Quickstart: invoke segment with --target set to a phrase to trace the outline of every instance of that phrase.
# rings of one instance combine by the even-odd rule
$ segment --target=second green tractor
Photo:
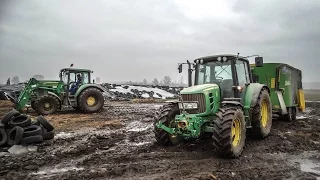
[[[208,136],[211,137],[216,153],[223,157],[236,158],[241,155],[245,144],[246,134],[250,134],[254,138],[263,139],[269,135],[272,124],[272,108],[270,96],[270,91],[267,85],[257,83],[253,83],[248,57],[242,57],[238,55],[224,54],[198,58],[192,64],[190,62],[179,64],[179,73],[182,73],[182,64],[189,64],[188,75],[189,87],[184,89],[180,92],[181,96],[178,102],[171,102],[163,106],[155,115],[154,128],[155,137],[158,143],[165,146],[177,144],[184,140],[195,139]],[[263,66],[263,57],[255,57],[255,65],[259,67]],[[194,77],[194,85],[191,84]],[[195,76],[192,78],[193,70]]]
[[[104,103],[104,98],[103,94],[104,90],[102,86],[91,82],[92,71],[87,69],[82,69],[70,68],[61,69],[59,75],[61,80],[38,80],[31,78],[28,82],[18,98],[19,99],[14,100],[16,110],[22,110],[29,102],[31,106],[38,114],[45,115],[51,114],[63,108],[63,106],[71,106],[75,109],[83,112],[90,113],[98,112],[103,109]]]

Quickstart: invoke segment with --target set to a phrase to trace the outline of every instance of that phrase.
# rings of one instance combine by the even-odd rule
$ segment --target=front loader
[[[154,128],[155,138],[159,144],[166,146],[177,144],[184,140],[190,140],[208,136],[212,137],[212,142],[215,148],[216,153],[223,157],[237,158],[241,155],[245,144],[246,134],[246,130],[254,138],[262,139],[268,136],[270,132],[272,124],[272,110],[269,87],[263,84],[253,83],[248,57],[242,57],[238,55],[219,55],[197,58],[194,63],[186,62],[189,66],[188,74],[189,78],[189,87],[182,90],[179,101],[170,103],[163,106],[155,115]],[[255,59],[257,68],[263,66],[263,57],[256,57]],[[192,87],[192,71],[196,72],[194,77],[195,81]],[[182,64],[179,64],[179,73],[182,73]]]
[[[69,67],[71,68],[65,68],[61,70],[59,74],[61,80],[37,80],[33,78],[30,79],[18,98],[15,102],[15,108],[20,111],[30,102],[32,108],[39,114],[46,115],[54,113],[58,110],[62,110],[63,106],[71,106],[75,109],[83,112],[92,113],[100,111],[103,107],[104,103],[104,98],[102,92],[105,90],[99,85],[91,83],[91,75],[92,71],[87,69],[77,69]]]

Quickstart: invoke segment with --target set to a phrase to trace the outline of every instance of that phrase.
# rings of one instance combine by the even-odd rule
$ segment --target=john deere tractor
[[[246,134],[246,130],[251,137],[263,139],[269,135],[272,124],[272,109],[270,97],[270,90],[266,85],[253,82],[249,64],[248,57],[242,57],[238,55],[229,55],[225,54],[198,58],[192,64],[190,62],[179,64],[179,73],[182,73],[182,64],[189,64],[188,72],[189,86],[181,91],[179,101],[169,103],[160,108],[155,117],[154,128],[155,138],[159,144],[166,146],[177,144],[184,140],[190,140],[205,137],[210,137],[215,148],[215,152],[221,157],[236,158],[241,155],[245,144]],[[263,66],[263,57],[255,57],[255,64],[258,68]],[[192,86],[192,75],[195,71],[195,82]]]
[[[102,92],[105,90],[99,85],[91,83],[91,75],[92,71],[87,69],[77,69],[69,67],[71,68],[65,68],[61,70],[59,74],[60,80],[57,81],[53,80],[38,80],[31,78],[28,82],[23,91],[15,102],[17,110],[22,110],[29,102],[32,108],[39,114],[44,115],[51,114],[57,111],[57,110],[61,110],[63,106],[71,106],[75,109],[84,112],[92,113],[100,111],[103,107],[104,103],[104,98]]]

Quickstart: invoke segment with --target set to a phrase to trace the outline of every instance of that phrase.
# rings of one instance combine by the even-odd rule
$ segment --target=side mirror
[[[179,64],[178,69],[180,74],[182,71],[182,64]]]
[[[256,57],[255,60],[255,66],[258,67],[263,67],[263,57]]]

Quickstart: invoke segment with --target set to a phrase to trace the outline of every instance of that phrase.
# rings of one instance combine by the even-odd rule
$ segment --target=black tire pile
[[[25,114],[22,114],[16,110],[12,110],[6,114],[0,122],[0,146],[26,145],[35,144],[39,144],[46,140],[50,140],[54,138],[54,127],[42,116],[38,116],[33,122],[30,117]]]

